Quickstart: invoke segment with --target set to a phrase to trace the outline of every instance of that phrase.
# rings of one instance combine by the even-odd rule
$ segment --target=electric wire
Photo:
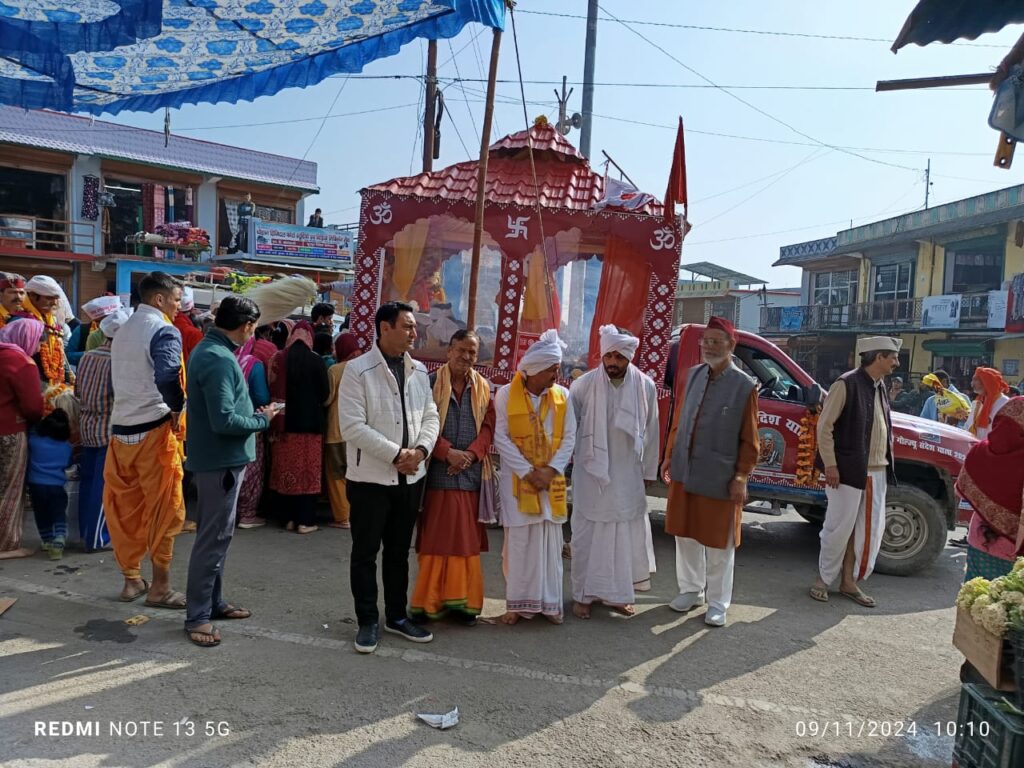
[[[893,39],[846,35],[835,35],[774,30],[765,30],[697,25],[639,20],[626,20],[628,24],[690,30],[799,38],[860,42],[866,42],[892,44]],[[520,13],[543,16],[586,20],[585,15],[532,10],[521,10]],[[961,41],[953,41],[955,45],[970,47],[997,48],[1005,49],[1006,45],[990,44]],[[605,21],[618,20],[611,16],[598,18]]]

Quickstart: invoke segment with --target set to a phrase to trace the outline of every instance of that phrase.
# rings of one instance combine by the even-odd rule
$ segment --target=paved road
[[[724,630],[705,627],[702,610],[683,617],[665,607],[674,593],[673,543],[655,526],[658,573],[631,620],[595,609],[592,621],[568,620],[559,628],[538,620],[513,627],[438,625],[432,645],[415,645],[386,634],[377,655],[364,657],[353,652],[354,616],[347,575],[349,533],[335,529],[301,537],[272,527],[237,533],[228,561],[228,597],[254,610],[251,621],[222,622],[223,644],[217,649],[197,649],[184,639],[180,614],[118,603],[119,577],[110,554],[68,553],[60,564],[37,558],[0,562],[0,595],[19,599],[0,619],[0,764],[7,766],[462,766],[833,766],[841,768],[949,767],[952,743],[935,725],[956,719],[959,656],[950,644],[954,615],[951,606],[963,566],[963,552],[948,547],[933,567],[911,579],[875,576],[868,583],[880,606],[870,611],[838,597],[823,606],[806,597],[816,560],[816,531],[793,514],[777,518],[748,515],[737,565],[735,602]],[[492,530],[485,562],[488,616],[502,612],[501,531]],[[414,712],[444,713],[457,705],[463,720],[444,733],[416,721]],[[179,539],[173,574],[182,588],[191,536]],[[40,735],[66,725],[98,734]],[[136,628],[123,622],[137,613],[151,618]]]

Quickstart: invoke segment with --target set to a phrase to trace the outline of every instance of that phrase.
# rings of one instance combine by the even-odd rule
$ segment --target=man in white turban
[[[45,387],[53,397],[68,385],[73,384],[74,378],[67,360],[64,347],[65,335],[65,323],[74,316],[62,288],[52,277],[37,274],[25,284],[26,297],[23,303],[24,310],[43,323],[46,329],[39,350],[39,357],[41,362],[40,375]]]
[[[83,304],[81,308],[88,319],[88,323],[80,323],[73,331],[65,346],[65,352],[69,362],[72,366],[77,368],[85,352],[98,347],[104,342],[106,338],[99,329],[99,323],[104,317],[122,308],[120,297],[109,295],[103,295],[95,298]],[[90,339],[94,342],[90,345]]]
[[[567,520],[567,490],[565,472],[575,445],[576,418],[568,403],[569,391],[555,383],[558,376],[565,344],[553,329],[545,332],[524,354],[511,383],[500,388],[495,397],[496,424],[494,442],[501,459],[499,485],[504,533],[503,557],[506,580],[507,613],[501,618],[503,623],[514,624],[520,619],[542,614],[552,623],[561,625],[563,618],[562,524]]]
[[[627,616],[635,613],[635,590],[650,590],[650,575],[654,568],[653,546],[645,492],[646,484],[657,479],[659,452],[659,419],[656,387],[652,379],[631,363],[640,342],[636,337],[609,324],[599,328],[601,365],[574,381],[569,398],[578,423],[573,478],[573,555],[571,566],[574,616],[588,620],[592,603],[602,603]]]

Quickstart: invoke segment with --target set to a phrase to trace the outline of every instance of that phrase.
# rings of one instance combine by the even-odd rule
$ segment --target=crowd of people
[[[496,389],[475,369],[482,340],[471,330],[458,328],[448,340],[445,363],[432,372],[409,354],[417,339],[417,322],[412,305],[388,301],[376,312],[376,342],[363,351],[352,333],[335,333],[332,305],[316,304],[309,319],[261,325],[259,306],[246,296],[230,295],[208,313],[199,313],[187,288],[167,274],[154,271],[140,281],[134,311],[108,295],[82,306],[88,321],[71,332],[68,301],[52,279],[0,276],[0,558],[33,554],[21,546],[23,498],[26,487],[44,550],[59,559],[68,540],[66,479],[78,471],[78,524],[87,552],[111,548],[123,578],[119,600],[185,612],[184,633],[196,646],[213,647],[222,641],[216,622],[251,616],[224,596],[224,563],[235,530],[261,527],[271,517],[301,536],[318,531],[317,499],[327,496],[331,526],[351,530],[350,581],[357,621],[356,651],[371,654],[385,631],[419,643],[432,641],[431,623],[446,617],[472,627],[485,605],[481,554],[488,549],[487,525],[501,525],[507,626],[541,616],[553,624],[563,623],[563,528],[574,509],[570,575],[572,614],[585,621],[596,604],[629,616],[656,568],[645,487],[660,478],[669,486],[665,531],[674,537],[678,593],[668,607],[683,613],[707,602],[706,625],[726,625],[747,483],[759,456],[757,382],[733,363],[737,332],[728,320],[712,317],[701,337],[702,362],[682,376],[662,458],[656,384],[632,363],[640,340],[611,325],[599,328],[600,364],[564,388],[558,382],[565,344],[551,328],[524,352],[510,383]],[[867,608],[876,604],[860,587],[873,570],[884,530],[884,497],[893,468],[890,392],[884,385],[898,367],[900,339],[874,337],[857,341],[860,365],[833,383],[818,423],[819,463],[829,496],[813,599],[827,602],[831,589]],[[991,369],[979,369],[965,424],[983,440],[978,450],[1020,458],[1020,399],[1010,399]],[[969,534],[975,566],[986,566],[980,555],[1001,557],[1011,522],[992,519],[980,498],[1009,500],[1012,493],[979,496],[976,492],[1005,460],[972,451],[960,489],[978,512]],[[171,574],[175,538],[184,530],[195,531],[184,593],[173,588]],[[957,403],[937,371],[934,397]],[[414,546],[419,565],[410,598],[409,549]],[[385,618],[379,618],[378,554]],[[143,560],[151,563],[151,580],[143,577]]]

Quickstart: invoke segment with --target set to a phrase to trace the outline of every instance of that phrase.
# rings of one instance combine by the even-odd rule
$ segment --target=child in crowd
[[[314,335],[313,344],[313,351],[320,356],[324,361],[326,366],[329,368],[338,362],[333,358],[333,341],[332,336],[328,333],[318,332]]]
[[[65,411],[58,408],[43,419],[29,433],[29,459],[27,475],[27,485],[43,547],[49,554],[51,560],[62,559],[67,533],[67,512],[68,498],[65,488],[66,477],[65,470],[72,464],[72,448],[69,442],[71,431],[69,419]]]

